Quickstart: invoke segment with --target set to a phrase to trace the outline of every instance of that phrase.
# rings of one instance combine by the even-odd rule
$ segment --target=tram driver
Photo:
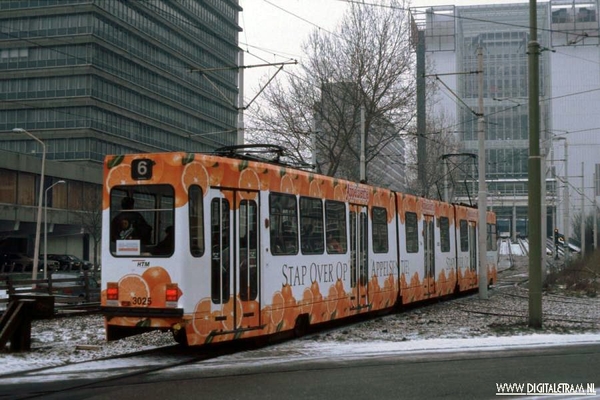
[[[151,237],[152,228],[146,221],[142,215],[138,211],[133,211],[135,202],[132,197],[124,197],[121,203],[121,212],[114,217],[111,224],[111,242],[115,242],[116,240],[131,239],[139,239],[142,246],[149,244]]]

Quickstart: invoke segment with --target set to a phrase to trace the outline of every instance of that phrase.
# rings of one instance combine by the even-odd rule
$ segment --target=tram
[[[382,188],[321,175],[272,160],[261,160],[240,146],[232,146],[210,154],[177,152],[173,153],[108,155],[104,163],[101,308],[104,315],[107,341],[152,330],[171,330],[177,343],[192,346],[285,333],[302,335],[309,327],[362,314],[390,311],[396,307],[478,289],[478,212],[475,208],[427,199]],[[487,212],[487,273],[490,285],[495,282],[497,271],[496,222],[494,213]]]

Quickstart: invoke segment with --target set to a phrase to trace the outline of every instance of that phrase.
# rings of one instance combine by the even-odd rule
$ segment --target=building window
[[[81,210],[82,208],[83,186],[82,182],[78,181],[69,181],[68,184],[69,191],[68,202],[68,208],[71,210]]]
[[[0,169],[0,203],[16,204],[17,186],[17,171],[10,170],[4,169]]]
[[[40,186],[35,184],[38,179],[38,177],[34,174],[23,172],[18,172],[18,183],[17,202],[19,205],[32,206],[36,204],[35,196],[36,194],[36,189]]]

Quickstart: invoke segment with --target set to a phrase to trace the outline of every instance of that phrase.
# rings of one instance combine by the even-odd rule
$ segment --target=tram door
[[[253,327],[260,325],[260,316],[258,302],[258,210],[257,201],[258,195],[254,193],[250,196],[244,195],[252,192],[247,192],[228,190],[221,190],[214,194],[211,203],[211,295],[213,304],[221,306],[222,315],[216,318],[223,321],[224,329],[229,330],[238,329],[242,327]]]
[[[470,276],[472,277],[471,285],[476,285],[477,276],[478,256],[478,252],[477,248],[478,242],[476,226],[476,222],[469,221],[469,232],[468,236],[469,240],[469,267],[471,272]]]
[[[233,330],[235,326],[235,314],[232,308],[234,297],[232,290],[232,261],[233,257],[232,240],[233,225],[232,210],[232,198],[223,196],[217,191],[211,191],[210,210],[211,217],[210,224],[211,273],[211,299],[214,307],[221,307],[221,313],[215,319],[222,322],[224,330]]]
[[[435,294],[435,239],[434,220],[434,216],[424,215],[424,222],[423,233],[424,239],[424,278],[424,292],[425,296],[431,296]]]
[[[237,229],[238,243],[236,262],[237,266],[236,271],[236,287],[240,302],[241,310],[241,316],[240,327],[255,327],[260,325],[260,308],[258,292],[259,283],[258,262],[259,260],[258,241],[259,234],[258,229],[258,192],[253,196],[247,196],[244,194],[250,194],[254,192],[238,192],[239,198]]]
[[[352,303],[353,308],[360,308],[368,306],[368,248],[367,244],[368,236],[368,228],[367,224],[368,220],[367,207],[355,205],[350,205],[350,231],[351,271]]]

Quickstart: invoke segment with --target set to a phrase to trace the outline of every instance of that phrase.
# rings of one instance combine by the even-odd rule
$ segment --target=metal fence
[[[12,298],[27,296],[48,296],[53,298],[53,302],[57,307],[73,305],[90,304],[100,304],[100,282],[99,275],[89,271],[85,271],[80,274],[70,274],[58,272],[52,274],[46,279],[39,279],[33,280],[25,274],[4,274],[0,275],[0,310],[5,309]]]

